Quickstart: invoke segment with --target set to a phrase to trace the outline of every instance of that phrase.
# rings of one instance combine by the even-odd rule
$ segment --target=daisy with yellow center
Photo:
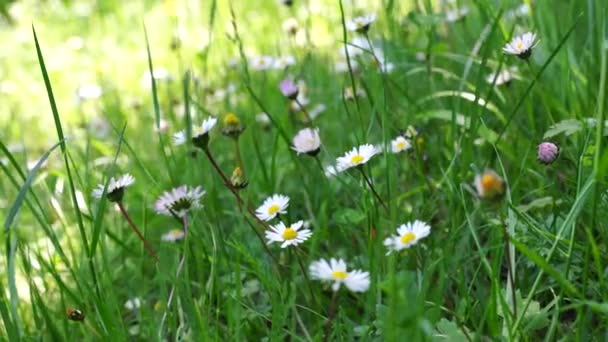
[[[374,14],[370,14],[363,16],[357,17],[346,23],[346,28],[351,31],[354,31],[360,33],[366,33],[369,29],[371,25],[376,19],[376,15]]]
[[[503,48],[503,51],[508,54],[515,55],[522,59],[527,59],[530,57],[532,50],[538,42],[536,38],[536,34],[528,32],[520,36],[516,37]]]
[[[332,282],[332,291],[338,291],[341,285],[344,284],[351,292],[364,292],[368,289],[370,284],[369,273],[361,270],[357,270],[347,271],[347,266],[344,260],[331,258],[328,263],[324,258],[314,262],[310,265],[309,270],[312,279],[331,282]]]
[[[482,174],[478,174],[475,178],[475,186],[479,197],[484,198],[492,198],[503,194],[504,190],[504,182],[502,178],[494,171],[490,169],[486,169]]]
[[[301,229],[305,223],[301,220],[288,226],[287,226],[282,222],[274,226],[271,226],[270,230],[266,231],[265,234],[269,244],[276,242],[281,242],[281,248],[285,248],[289,246],[295,246],[307,240],[313,233],[308,229]]]
[[[256,215],[260,220],[267,221],[271,220],[280,214],[285,214],[288,212],[286,210],[289,204],[289,197],[279,194],[275,194],[270,197],[266,199],[263,203],[256,211]]]
[[[396,154],[397,153],[411,149],[412,146],[411,141],[402,136],[398,136],[398,137],[391,141],[391,151]]]
[[[162,235],[161,240],[164,241],[171,242],[175,242],[181,240],[185,237],[185,232],[181,229],[173,229]]]
[[[410,247],[418,243],[419,240],[426,237],[430,234],[431,227],[427,223],[417,220],[415,221],[404,224],[397,228],[397,234],[389,237],[385,239],[384,244],[388,250],[388,255],[392,252],[397,252]]]
[[[370,144],[366,144],[353,149],[347,153],[342,157],[337,158],[337,168],[341,171],[364,164],[372,158],[376,154],[380,153],[380,149]]]

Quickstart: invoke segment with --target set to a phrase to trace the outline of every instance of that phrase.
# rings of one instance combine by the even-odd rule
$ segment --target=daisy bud
[[[283,95],[287,98],[291,100],[295,100],[298,96],[299,91],[299,87],[290,79],[286,79],[282,81],[281,80],[279,87],[280,90]]]
[[[199,148],[203,149],[207,148],[209,140],[209,134],[210,130],[214,127],[217,121],[216,117],[211,117],[203,121],[203,122],[200,126],[196,126],[192,127],[192,134],[191,141],[193,145]],[[175,133],[173,137],[175,145],[180,145],[186,143],[187,139],[187,134],[185,130]]]
[[[246,187],[247,187],[248,183],[244,176],[244,175],[241,168],[237,166],[232,173],[230,181],[233,187],[238,189],[242,189]]]
[[[549,142],[544,142],[538,145],[537,158],[538,161],[544,164],[550,164],[555,161],[558,156],[559,152],[559,148],[556,144]]]
[[[484,198],[493,198],[503,194],[504,190],[504,182],[502,178],[494,171],[490,169],[486,169],[482,174],[478,174],[475,178],[475,186],[479,197]]]
[[[223,123],[223,128],[222,133],[227,136],[233,137],[234,138],[238,138],[243,131],[244,131],[244,127],[241,122],[239,118],[236,114],[229,112],[224,116]]]

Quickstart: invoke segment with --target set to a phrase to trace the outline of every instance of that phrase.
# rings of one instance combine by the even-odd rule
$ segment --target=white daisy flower
[[[201,207],[199,200],[204,196],[206,192],[202,190],[201,185],[194,188],[189,188],[186,184],[168,191],[164,192],[155,203],[154,208],[157,213],[170,216],[175,215],[179,217],[183,217],[191,210],[196,209]]]
[[[208,142],[208,132],[215,126],[217,122],[217,118],[213,117],[210,117],[204,120],[200,126],[196,126],[192,128],[192,141],[195,146],[200,147],[206,147],[206,143]],[[175,133],[173,137],[175,145],[180,145],[185,143],[187,134],[185,130]]]
[[[292,141],[293,145],[292,149],[296,151],[298,155],[303,153],[314,156],[320,151],[321,141],[318,128],[306,128],[299,131],[293,139]]]
[[[289,204],[289,197],[279,194],[275,194],[270,197],[266,199],[263,203],[256,211],[256,215],[260,220],[269,221],[276,217],[279,214],[285,214],[288,212],[286,210]]]
[[[139,309],[141,305],[141,299],[138,297],[134,297],[136,298],[132,298],[126,301],[124,305],[124,308],[131,311]]]
[[[117,202],[121,201],[124,194],[124,189],[134,183],[135,179],[128,173],[116,179],[113,176],[109,181],[107,187],[106,196],[109,200],[113,202]],[[104,188],[104,184],[99,184],[97,188],[92,192],[92,197],[99,199],[103,196]]]
[[[259,71],[263,71],[273,67],[274,63],[274,58],[270,56],[257,56],[250,59],[249,64],[252,69]]]
[[[313,279],[324,281],[329,281],[333,282],[332,287],[332,291],[338,291],[341,285],[343,284],[350,290],[354,292],[363,292],[367,290],[370,284],[369,273],[359,270],[355,270],[348,272],[346,264],[343,259],[336,259],[332,258],[328,263],[325,259],[321,259],[312,263],[309,268],[309,271]]]
[[[355,94],[353,90],[352,86],[347,86],[343,91],[343,96],[345,100],[350,101],[355,99],[355,97],[359,97],[365,97],[366,94],[365,93],[361,88],[357,88],[356,95]]]
[[[183,230],[179,229],[173,229],[162,235],[161,240],[164,241],[171,242],[175,242],[181,240],[185,237],[185,233]]]
[[[308,229],[304,229],[300,230],[305,222],[301,220],[288,226],[287,226],[282,222],[275,226],[271,226],[270,230],[266,231],[265,234],[269,244],[276,242],[282,242],[281,248],[285,248],[292,245],[295,246],[307,240],[313,233]]]
[[[515,55],[522,59],[527,59],[531,54],[532,50],[538,42],[536,39],[536,33],[527,32],[520,36],[516,37],[503,48],[503,51],[508,54]]]
[[[360,33],[364,33],[368,31],[371,25],[376,19],[376,14],[371,14],[363,16],[357,17],[346,23],[346,28],[351,31],[355,31]]]
[[[337,157],[337,169],[341,171],[364,164],[368,161],[375,155],[381,152],[378,148],[370,144],[366,144],[353,149],[345,154],[343,157]]]
[[[403,151],[409,150],[412,146],[411,142],[409,140],[402,136],[398,136],[398,137],[391,141],[391,151],[394,153],[399,153]]]
[[[430,234],[431,227],[427,223],[417,220],[415,221],[404,224],[397,228],[397,235],[390,236],[384,240],[384,244],[389,250],[388,255],[392,252],[397,252],[410,247],[418,243],[419,240],[426,237]]]
[[[290,66],[291,66],[295,65],[296,61],[294,57],[292,56],[280,56],[275,59],[273,64],[273,68],[276,69],[282,70]]]

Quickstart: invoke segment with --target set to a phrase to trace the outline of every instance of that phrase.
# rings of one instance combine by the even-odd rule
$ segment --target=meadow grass
[[[2,23],[0,38],[14,44],[0,55],[0,206],[4,255],[0,260],[0,340],[193,340],[270,340],[507,341],[602,340],[608,337],[606,157],[607,4],[601,0],[571,1],[402,1],[294,0],[291,7],[276,1],[23,1],[9,5],[12,24]],[[502,51],[507,43],[526,32],[535,32],[538,42],[520,57]],[[262,204],[275,193],[290,198],[277,218]],[[377,16],[367,29],[349,30],[353,18],[372,13]],[[348,269],[319,267],[319,259],[344,259]],[[264,57],[292,56],[287,66],[272,67]],[[282,25],[291,16],[299,23],[290,34]],[[396,228],[417,221],[412,235]],[[318,128],[320,148],[315,144],[315,131],[300,133],[305,128]],[[281,94],[296,86],[298,94]],[[345,154],[366,143],[370,147]],[[299,243],[281,248],[282,241]]]

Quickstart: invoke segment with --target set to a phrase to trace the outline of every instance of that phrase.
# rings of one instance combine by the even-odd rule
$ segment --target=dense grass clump
[[[353,1],[343,0],[245,1],[22,1],[0,5],[3,19],[0,35],[12,47],[0,56],[0,207],[4,258],[0,259],[0,314],[4,340],[142,340],[294,340],[482,341],[499,340],[602,340],[608,332],[606,148],[607,4],[603,1]]]

